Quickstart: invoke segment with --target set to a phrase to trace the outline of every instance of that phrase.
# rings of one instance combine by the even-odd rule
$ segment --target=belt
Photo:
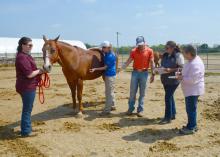
[[[132,69],[135,71],[141,72],[145,72],[149,70],[147,69]]]

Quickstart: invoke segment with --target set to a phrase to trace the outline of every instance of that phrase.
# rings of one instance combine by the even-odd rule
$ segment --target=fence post
[[[206,53],[207,55],[207,62],[206,60],[207,66],[206,64],[207,67],[207,71],[208,69],[209,60],[208,62],[209,59],[208,52]]]

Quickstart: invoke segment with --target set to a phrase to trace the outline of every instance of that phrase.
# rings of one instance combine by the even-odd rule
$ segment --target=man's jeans
[[[135,69],[132,73],[131,81],[130,86],[130,96],[128,104],[129,104],[129,111],[132,112],[133,112],[135,108],[136,94],[139,86],[139,91],[140,93],[138,101],[138,106],[137,111],[138,113],[143,111],[144,109],[144,101],[146,85],[148,76],[148,72],[147,71],[141,72],[135,71]]]
[[[28,91],[30,92],[25,92],[21,94],[23,105],[21,119],[21,135],[27,135],[31,133],[32,132],[31,121],[31,114],[32,110],[35,97],[36,93],[36,91]]]

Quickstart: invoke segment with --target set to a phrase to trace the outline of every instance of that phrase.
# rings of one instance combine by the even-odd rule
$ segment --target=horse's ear
[[[46,36],[44,34],[43,37],[44,42],[48,41],[47,40]]]
[[[57,42],[60,36],[60,34],[58,37],[53,40],[56,42]]]

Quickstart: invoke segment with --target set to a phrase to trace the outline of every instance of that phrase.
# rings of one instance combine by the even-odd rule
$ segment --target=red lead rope
[[[44,93],[44,88],[49,88],[50,86],[50,79],[48,74],[46,73],[45,73],[40,76],[40,80],[38,84],[39,90],[39,100],[41,104],[43,104],[45,100]]]

